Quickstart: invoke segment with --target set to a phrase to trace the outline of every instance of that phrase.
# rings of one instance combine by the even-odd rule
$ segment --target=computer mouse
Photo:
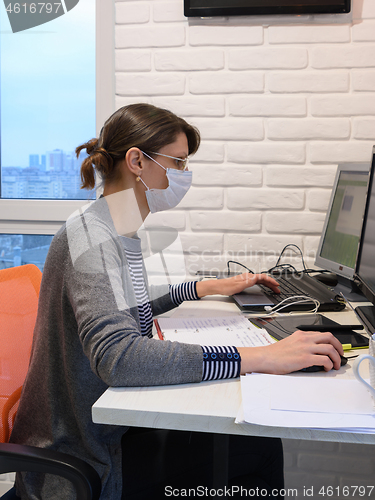
[[[319,366],[315,365],[310,367],[309,367],[299,370],[299,371],[303,372],[307,372],[309,373],[314,372],[321,371],[325,370],[323,366]],[[342,366],[346,365],[348,361],[346,357],[345,356],[341,356],[341,366]]]
[[[314,278],[328,286],[333,287],[337,285],[338,283],[338,279],[336,274],[334,273],[328,272],[324,272],[316,275],[314,275]]]

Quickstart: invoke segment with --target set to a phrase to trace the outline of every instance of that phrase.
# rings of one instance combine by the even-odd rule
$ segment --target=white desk
[[[134,388],[109,388],[92,407],[93,422],[120,425],[209,432],[221,434],[237,434],[311,440],[375,444],[375,435],[304,429],[270,427],[248,424],[234,424],[241,401],[240,380],[209,381],[198,384]],[[238,309],[229,299],[222,297],[205,298],[198,302],[187,302],[172,312],[174,317],[203,316],[220,316],[238,314]],[[359,323],[355,315],[349,308],[339,313],[326,313],[326,315],[345,324]],[[342,377],[352,378],[350,362],[338,371],[315,373],[307,376]],[[365,353],[366,351],[352,351],[352,353]]]

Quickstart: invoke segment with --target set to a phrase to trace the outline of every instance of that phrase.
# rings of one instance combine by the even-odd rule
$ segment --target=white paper
[[[188,318],[163,318],[157,319],[165,340],[169,340],[192,344],[209,345],[215,345],[243,347],[251,347],[268,345],[276,342],[269,335],[267,331],[257,327],[242,316],[226,316],[226,317],[204,318],[206,317]]]
[[[271,409],[331,413],[340,413],[371,414],[374,412],[373,401],[366,388],[356,380],[341,379],[320,377],[296,377],[280,376],[270,375],[273,377],[270,388],[271,394]]]
[[[348,432],[353,431],[367,433],[375,433],[375,416],[371,396],[367,391],[363,392],[360,384],[354,380],[341,380],[333,378],[317,377],[293,377],[262,374],[254,374],[241,378],[241,386],[243,410],[243,414],[239,414],[239,419],[253,424],[276,427],[326,429]],[[316,402],[305,405],[306,399],[297,401],[298,395],[290,394],[301,381],[305,383],[305,392]],[[320,399],[330,398],[335,402],[324,408]],[[360,409],[355,406],[358,399],[354,392],[362,392]],[[349,413],[341,410],[348,409],[348,402],[352,403]],[[276,387],[282,393],[275,397]],[[289,402],[294,409],[286,408]],[[278,385],[277,379],[283,380],[282,384]],[[367,413],[359,413],[362,409]],[[285,403],[281,401],[285,397]]]

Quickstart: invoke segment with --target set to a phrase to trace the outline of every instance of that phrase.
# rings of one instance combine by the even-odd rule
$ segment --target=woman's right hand
[[[329,332],[309,332],[297,331],[288,337],[271,345],[262,347],[244,347],[238,348],[241,358],[241,374],[250,373],[252,372],[274,374],[286,374],[316,365],[323,367],[326,372],[333,368],[337,370],[341,367],[341,356],[343,352],[342,344]]]

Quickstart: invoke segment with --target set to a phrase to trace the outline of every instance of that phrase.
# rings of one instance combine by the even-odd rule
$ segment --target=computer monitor
[[[355,270],[354,278],[362,292],[372,304],[371,306],[360,306],[356,307],[356,311],[370,334],[375,333],[375,184],[374,180],[375,162],[375,146],[373,149],[373,156],[369,179],[368,195],[367,195],[364,218],[360,240],[359,249]]]
[[[370,163],[343,163],[338,165],[334,183],[315,262],[318,267],[335,273],[349,281],[353,278],[363,219],[368,186]]]

